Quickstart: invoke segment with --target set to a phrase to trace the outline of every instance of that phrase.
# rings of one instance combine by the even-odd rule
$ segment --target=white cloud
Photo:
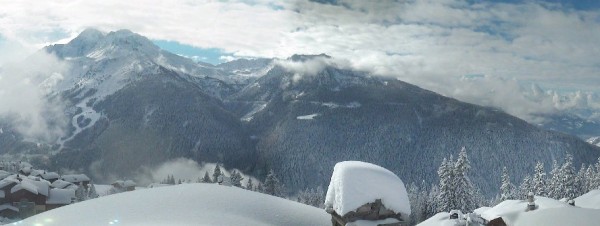
[[[48,142],[49,141],[54,141],[64,134],[64,128],[67,122],[64,112],[64,105],[59,97],[49,97],[48,95],[50,90],[56,83],[62,79],[62,73],[67,70],[67,65],[62,62],[53,56],[42,52],[38,52],[28,58],[26,62],[18,63],[8,63],[3,66],[0,71],[0,107],[0,117],[8,117],[10,122],[14,128],[28,139]],[[0,48],[0,55],[9,54],[12,52],[7,52]]]
[[[207,171],[211,177],[217,164],[213,163],[198,163],[193,160],[185,158],[178,158],[166,162],[154,168],[146,168],[143,173],[136,176],[135,181],[141,185],[147,185],[151,183],[158,183],[164,180],[168,176],[172,175],[177,180],[196,182],[200,178],[204,176]],[[241,173],[243,178],[242,185],[246,185],[248,179],[251,177],[256,186],[256,178],[244,174],[235,168],[235,170]],[[220,164],[221,172],[226,176],[230,176],[230,171],[224,168],[222,164]],[[229,169],[233,171],[234,169]]]
[[[600,51],[600,11],[596,9],[583,11],[566,8],[560,5],[533,1],[518,4],[483,2],[473,4],[460,0],[379,1],[341,0],[339,5],[321,4],[304,0],[288,2],[270,1],[194,1],[176,0],[155,2],[106,0],[98,2],[82,1],[13,1],[4,3],[0,9],[0,35],[26,46],[40,46],[60,39],[66,40],[87,27],[96,27],[105,30],[130,29],[152,39],[169,40],[204,48],[220,48],[236,57],[273,57],[286,58],[294,54],[317,54],[324,53],[339,59],[347,59],[353,67],[383,75],[396,77],[442,94],[478,104],[487,104],[498,107],[524,118],[532,112],[547,112],[559,109],[548,104],[538,104],[527,100],[527,95],[519,84],[537,83],[546,88],[558,90],[582,90],[586,92],[598,92],[600,85],[600,60],[597,56]],[[481,74],[487,76],[476,81],[461,80],[462,75]],[[484,95],[490,90],[496,90],[496,95]]]

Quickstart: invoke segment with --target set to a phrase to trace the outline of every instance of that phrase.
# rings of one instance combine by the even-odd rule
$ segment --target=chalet
[[[19,216],[23,218],[46,210],[45,203],[49,193],[50,187],[50,183],[42,179],[35,177],[31,178],[20,175],[12,175],[0,181],[0,204],[6,204],[11,205],[19,209]]]
[[[60,177],[60,175],[58,173],[54,172],[47,172],[44,170],[33,170],[30,174],[30,176],[36,176],[48,181],[51,183],[59,179]]]
[[[87,187],[90,182],[90,178],[88,177],[84,174],[77,174],[75,175],[64,175],[59,179],[78,185],[82,185],[85,187]]]
[[[75,202],[75,190],[73,189],[51,189],[49,193],[48,199],[46,201],[46,210],[49,210],[64,206],[72,203]]]
[[[6,203],[0,205],[0,216],[13,219],[19,217],[19,210],[18,208]]]
[[[354,161],[339,162],[335,165],[325,202],[325,211],[332,216],[332,225],[337,226],[352,225],[356,222],[362,222],[366,224],[373,225],[398,226],[407,225],[408,217],[411,212],[407,193],[403,183],[395,174],[388,170],[379,166],[369,163]]]
[[[62,189],[70,189],[75,190],[79,187],[78,186],[72,183],[65,181],[61,179],[60,179],[53,181],[51,185],[53,188]]]
[[[135,190],[136,183],[131,180],[124,180],[126,181],[121,180],[117,180],[111,184],[114,188],[119,190],[122,191],[131,191]]]

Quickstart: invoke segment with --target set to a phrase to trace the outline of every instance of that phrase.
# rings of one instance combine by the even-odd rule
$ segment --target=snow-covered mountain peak
[[[316,55],[311,55],[295,54],[288,58],[288,60],[290,60],[294,62],[303,62],[317,58],[326,58],[328,59],[332,57],[323,53],[322,54]]]

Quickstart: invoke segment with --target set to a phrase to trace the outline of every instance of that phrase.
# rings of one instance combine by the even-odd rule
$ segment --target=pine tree
[[[267,194],[275,196],[282,197],[283,195],[283,190],[282,185],[273,170],[270,170],[270,171],[267,176],[264,183],[264,193]]]
[[[85,189],[83,185],[81,184],[80,183],[75,191],[75,197],[77,202],[80,202],[86,200],[87,192],[86,194]]]
[[[91,183],[87,186],[89,187],[88,191],[89,190],[87,195],[88,199],[93,199],[99,197],[99,195],[98,195],[95,187],[93,183]]]
[[[561,194],[560,185],[560,177],[559,172],[561,167],[559,166],[557,161],[553,159],[552,170],[550,171],[550,175],[546,184],[547,186],[547,194],[549,198],[558,199],[560,199]]]
[[[242,186],[241,182],[243,179],[243,178],[240,173],[236,170],[233,170],[231,174],[231,182],[233,186],[240,187]]]
[[[575,169],[573,166],[573,156],[570,154],[566,154],[565,161],[560,169],[559,179],[560,183],[561,198],[573,199],[578,196],[576,180],[576,174]]]
[[[515,198],[520,199],[525,199],[527,196],[529,192],[533,192],[533,183],[531,178],[528,174],[523,180],[519,188],[519,193],[518,197]]]
[[[245,187],[246,189],[251,191],[254,190],[254,186],[252,180],[252,178],[249,178]]]
[[[588,188],[587,183],[588,185],[588,178],[586,178],[586,172],[587,168],[585,164],[582,164],[579,171],[576,175],[576,191],[577,195],[576,196],[578,197],[589,191]]]
[[[594,171],[594,167],[591,165],[587,167],[585,175],[586,180],[585,189],[586,193],[590,191],[598,188],[596,184],[596,172]]]
[[[262,184],[263,183],[258,182],[260,183],[257,183],[257,185],[255,191],[262,193],[265,193],[264,188]]]
[[[437,212],[448,212],[456,207],[454,204],[455,197],[454,196],[455,192],[454,189],[453,178],[454,178],[452,166],[451,167],[452,161],[452,156],[449,162],[445,157],[437,171],[439,179],[439,183],[438,187],[439,189],[438,198],[436,199],[437,207]]]
[[[216,163],[216,166],[213,172],[212,181],[216,183],[217,182],[219,177],[222,173],[220,168],[218,163],[217,165]]]
[[[535,195],[547,197],[548,196],[547,192],[546,181],[547,181],[543,163],[542,163],[538,161],[536,164],[532,184],[532,191]]]
[[[213,182],[210,177],[208,171],[205,171],[205,175],[204,176],[201,180],[202,183],[213,183]]]
[[[464,213],[470,212],[477,208],[477,204],[475,201],[475,189],[468,176],[468,173],[470,169],[470,162],[467,155],[466,149],[467,148],[463,147],[460,152],[456,162],[454,166],[455,186],[455,193],[454,197],[457,204],[457,209],[461,210]]]
[[[503,167],[501,182],[502,183],[500,189],[501,194],[500,195],[500,201],[508,200],[511,199],[515,199],[515,186],[511,183],[507,168]]]

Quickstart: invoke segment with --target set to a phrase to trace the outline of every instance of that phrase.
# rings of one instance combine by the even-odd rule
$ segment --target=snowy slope
[[[20,225],[42,225],[46,226],[59,225],[63,226],[76,225],[206,225],[324,225],[330,225],[330,217],[324,210],[287,200],[241,189],[234,187],[229,187],[212,184],[182,184],[182,185],[163,187],[123,193],[103,197],[55,209],[23,220]]]
[[[527,202],[522,200],[507,200],[499,204],[492,208],[482,208],[481,211],[477,211],[484,219],[491,220],[501,216],[508,225],[515,226],[537,225],[552,226],[576,225],[581,226],[596,226],[600,220],[600,209],[581,208],[576,202],[577,207],[571,206],[563,202],[549,198],[535,196],[535,202],[538,209],[526,212]],[[435,226],[458,225],[466,225],[464,220],[449,219],[449,212],[439,213],[427,220],[417,225],[420,226]],[[593,193],[589,193],[579,198],[583,198],[596,199],[598,192]]]
[[[600,146],[600,137],[592,137],[586,140],[586,141],[591,144],[593,145]]]
[[[575,205],[579,207],[595,209],[600,209],[600,190],[593,190],[575,199]]]

